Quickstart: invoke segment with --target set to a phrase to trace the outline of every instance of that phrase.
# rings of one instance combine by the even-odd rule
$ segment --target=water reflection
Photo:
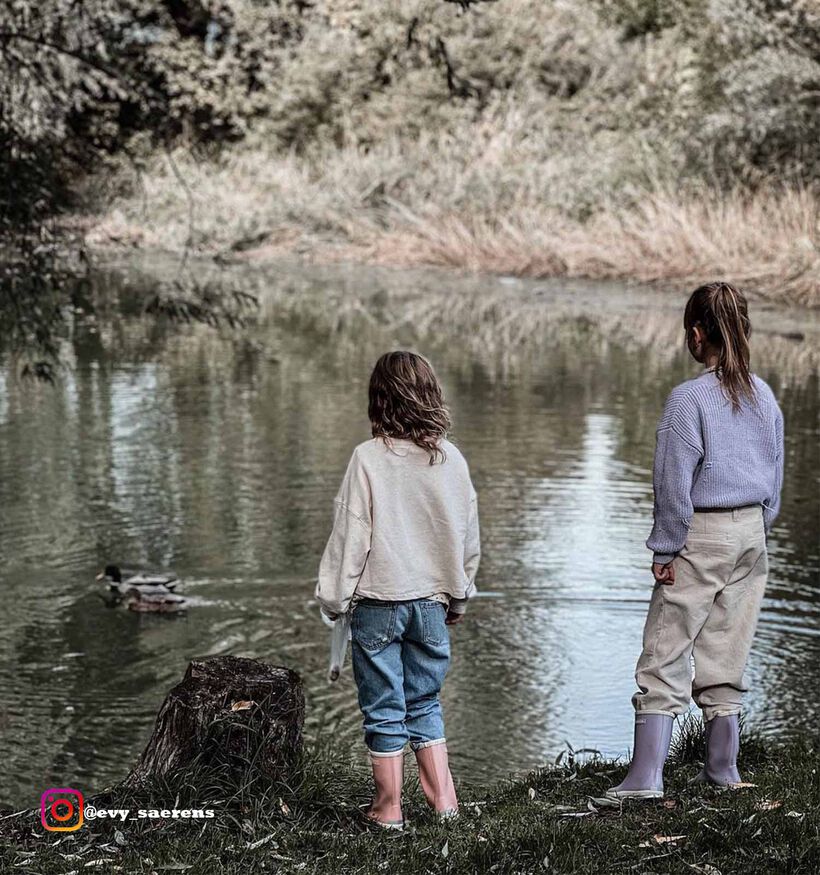
[[[180,335],[117,312],[133,310],[134,291],[145,279],[136,265],[99,274],[97,287],[116,300],[97,332],[79,328],[72,339],[73,369],[55,390],[0,378],[0,589],[8,607],[0,616],[0,738],[4,755],[4,801],[30,805],[43,787],[69,780],[90,792],[121,776],[144,743],[161,699],[192,657],[228,652],[292,664],[306,676],[312,732],[334,730],[338,743],[361,749],[352,682],[325,684],[326,634],[311,603],[312,583],[330,520],[331,500],[352,446],[367,436],[364,398],[369,365],[387,346],[410,344],[430,353],[442,373],[456,422],[455,439],[465,450],[480,494],[485,557],[479,580],[482,593],[456,637],[454,666],[444,695],[456,770],[478,778],[498,777],[555,756],[565,740],[619,754],[629,745],[632,675],[650,585],[644,543],[651,515],[650,471],[656,419],[668,389],[693,371],[682,351],[677,298],[581,283],[563,286],[360,269],[293,267],[266,273],[233,269],[230,280],[262,294],[264,323],[243,342],[227,341],[199,328]],[[820,663],[818,576],[818,319],[764,310],[757,315],[756,369],[771,382],[783,404],[788,432],[785,502],[771,539],[772,578],[750,668],[755,687],[749,703],[751,722],[767,731],[815,723],[820,713],[813,694]],[[92,578],[100,564],[107,560],[175,568],[194,604],[186,617],[138,616],[105,607]]]

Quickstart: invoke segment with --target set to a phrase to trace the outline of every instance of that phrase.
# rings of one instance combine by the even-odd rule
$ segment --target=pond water
[[[454,660],[443,696],[454,771],[461,780],[495,780],[553,759],[567,744],[623,755],[631,744],[633,673],[651,581],[644,541],[651,525],[651,470],[655,424],[669,388],[697,371],[682,349],[681,295],[589,283],[544,283],[341,266],[198,267],[210,280],[261,295],[260,323],[235,341],[200,327],[176,331],[133,315],[141,289],[150,288],[162,266],[137,260],[99,270],[88,293],[107,301],[96,322],[77,325],[66,352],[73,365],[55,388],[18,382],[5,372],[0,385],[0,748],[3,757],[1,803],[33,806],[44,787],[70,785],[91,793],[123,776],[144,745],[163,697],[194,657],[230,653],[286,664],[302,673],[308,690],[308,730],[362,755],[359,720],[349,669],[336,686],[325,681],[328,636],[311,598],[316,569],[330,525],[333,497],[353,445],[367,437],[366,384],[374,358],[388,348],[408,344],[430,355],[442,376],[455,423],[453,437],[468,458],[479,495],[484,555],[478,582],[481,593],[453,637]],[[820,639],[818,440],[818,316],[782,311],[754,303],[754,368],[772,385],[786,413],[787,457],[783,510],[770,537],[771,579],[749,669],[748,723],[773,737],[817,724]],[[145,616],[107,607],[93,575],[107,562],[175,569],[193,603],[184,617]]]

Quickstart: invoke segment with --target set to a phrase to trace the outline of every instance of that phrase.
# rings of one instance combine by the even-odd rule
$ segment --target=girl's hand
[[[673,562],[665,564],[655,563],[652,564],[652,571],[654,578],[657,583],[662,583],[668,585],[674,584],[675,580],[675,574]]]
[[[341,615],[329,611],[321,606],[320,611],[323,621],[332,624],[336,622]]]
[[[446,625],[454,625],[458,624],[463,621],[465,614],[463,613],[459,613],[448,610],[445,621]]]

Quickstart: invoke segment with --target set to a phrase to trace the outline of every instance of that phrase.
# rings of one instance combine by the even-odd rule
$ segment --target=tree
[[[137,131],[147,132],[156,146],[164,146],[184,135],[194,140],[213,143],[242,136],[241,102],[211,99],[229,84],[250,92],[257,58],[247,59],[244,80],[233,66],[219,64],[234,13],[229,3],[210,4],[193,0],[44,0],[13,0],[0,6],[0,231],[0,348],[22,358],[21,372],[52,381],[69,312],[79,303],[75,282],[87,260],[79,240],[58,223],[62,211],[72,203],[71,180],[92,168],[104,157],[126,148],[129,138]],[[178,285],[160,292],[152,303],[155,311],[182,318],[213,322],[241,320],[250,302],[241,296],[222,301],[210,291]],[[207,66],[222,70],[221,79],[207,76]]]

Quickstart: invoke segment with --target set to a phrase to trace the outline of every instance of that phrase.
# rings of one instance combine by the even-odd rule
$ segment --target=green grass
[[[358,807],[367,803],[370,791],[368,775],[343,755],[321,748],[310,749],[290,786],[263,786],[257,781],[236,783],[214,775],[190,774],[178,777],[173,785],[133,794],[113,790],[94,800],[119,807],[209,805],[217,809],[216,819],[204,823],[130,821],[122,826],[98,821],[62,838],[41,829],[37,811],[0,820],[0,871],[27,873],[109,872],[141,873],[181,871],[196,873],[328,872],[373,873],[549,872],[768,873],[817,873],[820,869],[820,776],[818,770],[819,738],[800,738],[777,748],[755,737],[744,739],[741,766],[745,778],[756,785],[743,790],[725,791],[688,783],[700,768],[694,758],[702,743],[699,723],[682,726],[667,768],[667,800],[610,807],[594,801],[623,776],[626,765],[595,759],[584,762],[564,756],[560,763],[490,788],[461,788],[462,817],[449,825],[438,824],[425,807],[412,771],[408,769],[405,814],[410,824],[403,834],[385,833],[364,824]]]

